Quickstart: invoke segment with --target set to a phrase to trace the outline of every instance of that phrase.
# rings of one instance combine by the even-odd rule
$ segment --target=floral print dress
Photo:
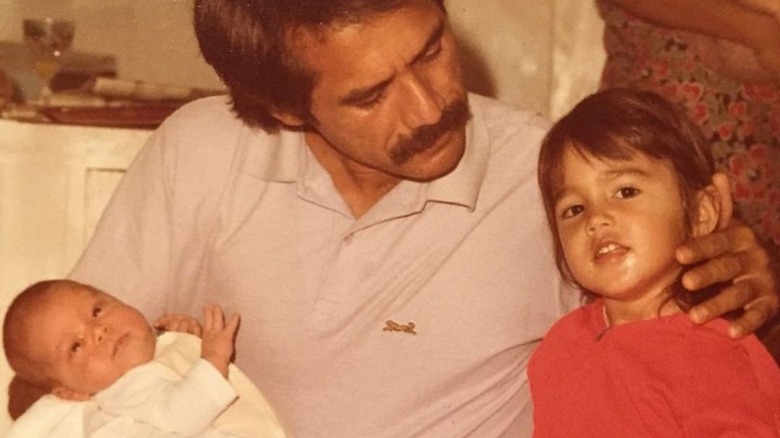
[[[627,86],[653,90],[673,101],[683,104],[692,118],[699,124],[710,142],[717,168],[730,176],[735,206],[735,213],[752,227],[761,238],[770,243],[770,250],[777,251],[780,246],[780,88],[776,85],[740,83],[722,76],[704,63],[691,34],[655,26],[629,14],[606,0],[596,0],[605,23],[604,41],[607,57],[601,81],[601,88]]]

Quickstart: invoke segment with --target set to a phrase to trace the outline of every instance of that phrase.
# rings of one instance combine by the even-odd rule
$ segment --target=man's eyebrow
[[[352,90],[339,100],[339,103],[343,105],[350,105],[357,104],[369,98],[383,89],[391,83],[396,76],[394,75],[376,84],[363,88]],[[445,27],[445,23],[442,19],[428,38],[422,49],[412,58],[411,64],[419,62],[430,51],[433,46],[437,44],[444,34]]]

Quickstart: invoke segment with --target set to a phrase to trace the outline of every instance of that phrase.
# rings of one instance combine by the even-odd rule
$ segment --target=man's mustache
[[[419,128],[408,137],[399,141],[392,150],[390,158],[397,165],[401,165],[405,163],[418,153],[422,152],[431,147],[435,144],[437,140],[447,133],[463,128],[471,116],[466,98],[464,97],[455,101],[446,107],[443,111],[440,119],[436,124],[423,126]]]

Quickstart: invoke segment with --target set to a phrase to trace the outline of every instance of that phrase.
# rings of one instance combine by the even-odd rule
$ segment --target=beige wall
[[[537,111],[551,118],[558,118],[579,99],[595,89],[604,57],[601,41],[602,24],[592,0],[445,0],[457,35],[461,38],[467,61],[473,56],[482,58],[492,79],[494,95],[505,102]],[[485,86],[475,85],[476,90],[482,91]]]
[[[470,82],[476,90],[516,105],[534,110],[554,118],[558,116],[583,94],[592,90],[596,83],[603,55],[599,35],[601,24],[591,0],[446,0],[452,23],[461,42],[468,62]],[[218,79],[199,56],[190,21],[191,0],[0,0],[0,41],[21,41],[21,18],[27,17],[57,16],[77,20],[77,28],[74,46],[79,50],[113,54],[117,56],[120,76],[124,78],[181,83],[198,86],[219,87]]]

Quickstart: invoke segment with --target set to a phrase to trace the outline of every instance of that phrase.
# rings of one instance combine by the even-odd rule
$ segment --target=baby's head
[[[154,332],[141,313],[111,296],[92,287],[68,280],[51,280],[37,283],[27,288],[14,299],[6,313],[3,326],[3,339],[6,358],[17,376],[61,398],[76,400],[83,400],[108,387],[127,371],[152,359],[154,355],[156,339]]]
[[[674,249],[687,238],[711,232],[717,224],[720,207],[716,191],[711,185],[714,167],[709,148],[697,126],[678,108],[654,93],[627,89],[610,89],[588,96],[554,125],[544,140],[539,157],[538,177],[547,216],[555,243],[556,260],[564,278],[580,286],[586,296],[602,293],[601,286],[619,288],[619,277],[631,270],[647,277],[651,275],[641,264],[664,265],[664,281],[680,272],[674,260]],[[606,277],[601,283],[587,284],[588,277],[597,272]]]

